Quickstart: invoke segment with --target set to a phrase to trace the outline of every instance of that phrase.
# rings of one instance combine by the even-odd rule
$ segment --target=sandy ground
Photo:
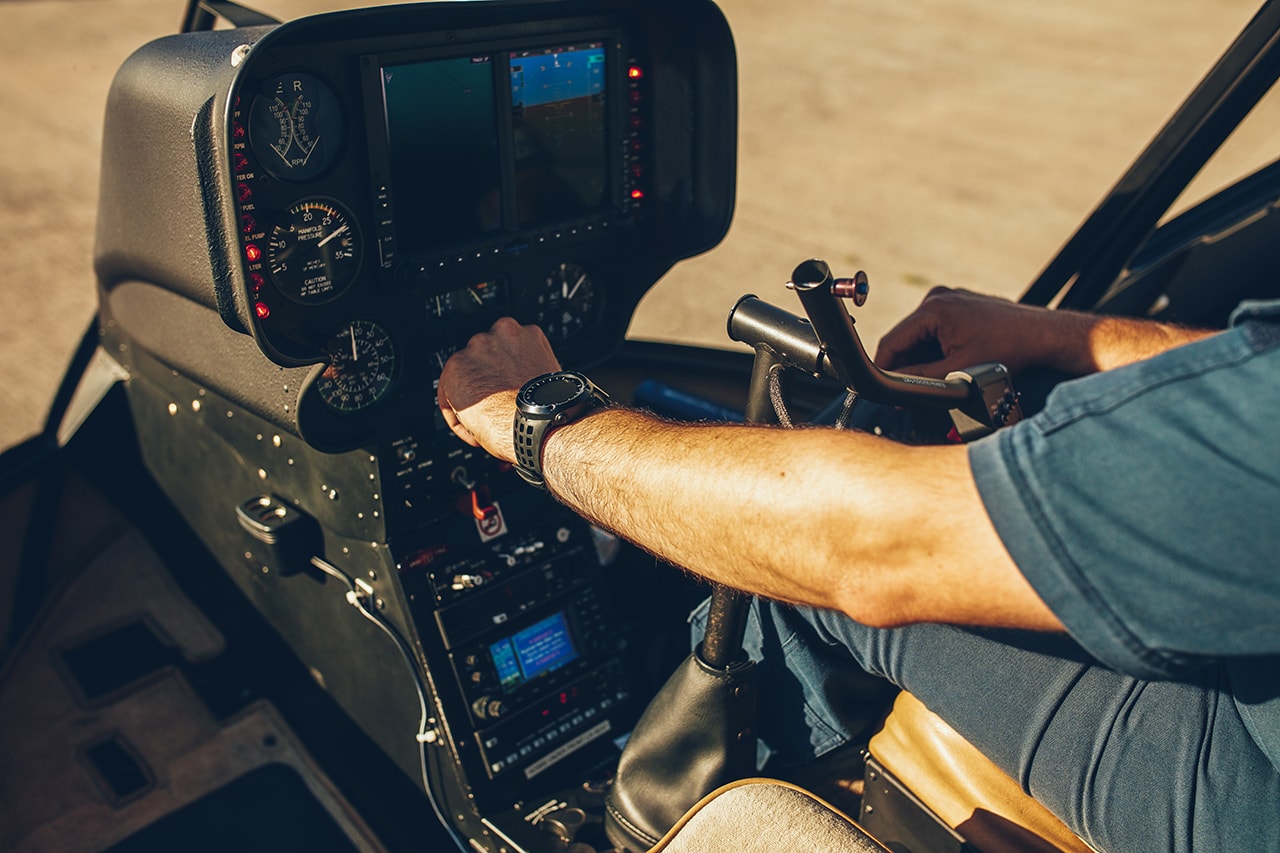
[[[872,296],[858,323],[869,343],[920,299],[931,284],[944,281],[1016,296],[1025,287],[1250,16],[1258,0],[900,0],[891,4],[874,0],[723,0],[738,43],[741,95],[738,210],[733,228],[721,247],[676,269],[651,292],[634,319],[632,335],[724,345],[724,317],[738,296],[748,291],[796,309],[780,286],[797,262],[823,256],[842,274],[864,267],[872,277]],[[66,363],[94,311],[91,257],[103,105],[112,73],[142,43],[173,31],[182,12],[179,0],[9,0],[0,5],[0,315],[0,354],[7,373],[0,388],[0,449],[36,431]],[[266,0],[249,4],[283,18],[341,7],[342,3]]]

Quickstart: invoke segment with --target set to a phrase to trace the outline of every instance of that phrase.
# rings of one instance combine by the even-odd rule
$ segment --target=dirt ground
[[[726,345],[723,319],[739,295],[748,292],[788,305],[780,286],[797,262],[813,256],[829,259],[839,275],[866,268],[874,287],[858,324],[870,344],[937,281],[1015,295],[1025,287],[1249,18],[1258,0],[1041,0],[1032,4],[995,0],[804,0],[722,0],[738,45],[741,90],[738,206],[734,227],[720,248],[682,265],[656,286],[633,320],[632,335]],[[175,30],[182,7],[180,0],[8,0],[0,5],[0,292],[0,353],[7,372],[0,390],[0,449],[36,432],[71,352],[94,312],[91,259],[103,107],[111,76],[133,48]],[[341,3],[263,0],[247,4],[284,18],[341,7]]]

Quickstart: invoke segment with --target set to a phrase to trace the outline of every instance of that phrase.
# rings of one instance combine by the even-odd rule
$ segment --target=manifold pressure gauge
[[[388,333],[376,323],[366,320],[355,320],[332,336],[328,343],[329,363],[315,382],[316,390],[325,404],[338,412],[356,412],[374,405],[390,391],[396,376],[396,354],[394,345]]]
[[[316,304],[329,301],[341,295],[353,282],[360,266],[361,250],[358,229],[350,215],[337,203],[326,199],[314,198],[297,202],[287,212],[287,217],[272,228],[268,242],[267,265],[278,288],[289,299],[302,304]]]

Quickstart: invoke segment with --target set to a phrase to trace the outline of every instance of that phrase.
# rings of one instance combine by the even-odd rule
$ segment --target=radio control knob
[[[508,708],[502,699],[488,696],[483,696],[472,703],[472,710],[479,719],[497,719],[505,715]]]

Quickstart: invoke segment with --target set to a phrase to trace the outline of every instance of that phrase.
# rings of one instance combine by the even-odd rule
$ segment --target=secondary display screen
[[[578,653],[572,643],[564,613],[558,613],[490,646],[490,654],[504,692],[511,692],[527,682],[544,673],[558,669],[578,658]]]
[[[470,241],[502,227],[502,196],[498,130],[494,102],[493,57],[480,55],[382,67],[382,82],[389,143],[389,163],[394,190],[398,240],[404,250],[414,252]]]
[[[521,228],[579,216],[599,208],[607,198],[607,146],[605,50],[601,41],[581,45],[510,53],[511,104],[516,178],[517,221]]]

